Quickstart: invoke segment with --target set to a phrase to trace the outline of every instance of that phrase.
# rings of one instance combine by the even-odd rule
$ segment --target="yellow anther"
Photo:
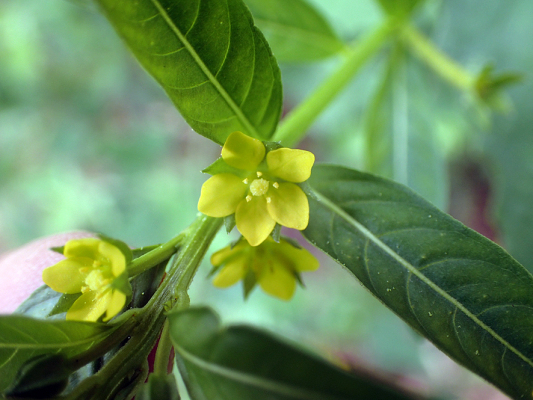
[[[249,183],[248,178],[245,178],[243,181],[244,184],[248,184]]]
[[[252,195],[247,195],[246,197],[246,201],[249,202],[252,200]]]
[[[79,272],[83,274],[85,274],[91,271],[91,268],[87,267],[81,267],[80,269],[79,267]]]
[[[277,189],[279,188],[279,183],[278,182],[274,182],[273,185],[274,188]]]
[[[264,174],[262,172],[258,171],[256,173],[258,178],[259,178]]]
[[[250,185],[250,190],[253,196],[260,196],[266,194],[269,188],[269,181],[261,178],[259,179],[255,179]]]
[[[271,203],[271,198],[270,197],[266,197],[266,199],[267,203]]]

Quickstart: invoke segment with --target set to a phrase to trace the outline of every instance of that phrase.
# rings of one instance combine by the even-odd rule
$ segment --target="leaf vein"
[[[490,327],[488,326],[456,299],[451,296],[402,257],[393,251],[388,245],[383,242],[367,228],[362,224],[351,216],[327,197],[323,195],[319,192],[315,191],[317,198],[328,208],[332,211],[334,215],[336,214],[360,232],[370,240],[378,247],[419,279],[436,293],[447,301],[452,304],[473,322],[490,335],[504,347],[507,348],[527,364],[533,368],[533,361],[526,356],[508,342]]]

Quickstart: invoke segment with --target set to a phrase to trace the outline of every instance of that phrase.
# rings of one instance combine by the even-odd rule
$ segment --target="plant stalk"
[[[321,113],[347,85],[364,64],[380,49],[385,41],[391,36],[398,24],[397,20],[393,18],[389,18],[382,25],[353,45],[350,46],[344,61],[337,70],[318,86],[312,94],[289,113],[282,122],[273,137],[273,141],[281,141],[284,146],[290,147],[299,141]]]

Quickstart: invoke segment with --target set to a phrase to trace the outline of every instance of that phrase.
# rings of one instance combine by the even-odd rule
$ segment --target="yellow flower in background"
[[[309,205],[307,197],[303,191],[297,184],[309,179],[314,161],[314,155],[307,151],[281,148],[267,153],[263,143],[240,132],[233,132],[228,138],[222,149],[222,160],[230,166],[238,170],[240,174],[220,173],[213,176],[204,183],[198,205],[199,211],[211,217],[225,217],[235,213],[236,227],[252,246],[257,246],[269,236],[277,223],[290,228],[301,230],[306,229],[309,218]]]
[[[131,291],[126,270],[126,259],[123,253],[115,246],[105,241],[94,238],[71,240],[66,243],[63,253],[66,259],[44,270],[42,276],[44,282],[55,291],[66,294],[82,293],[80,297],[76,300],[67,312],[66,319],[73,320],[96,321],[105,314],[103,320],[107,321],[120,312],[126,304],[127,295]]]
[[[300,281],[299,273],[305,271],[313,271],[319,268],[319,262],[311,253],[302,248],[297,248],[282,238],[278,244],[271,238],[267,238],[264,242],[255,247],[250,246],[246,240],[241,239],[233,248],[229,246],[218,251],[212,255],[211,262],[218,272],[213,281],[214,287],[225,288],[231,286],[240,280],[245,279],[252,282],[252,288],[257,282],[266,293],[284,300],[290,300],[294,293],[297,281]]]

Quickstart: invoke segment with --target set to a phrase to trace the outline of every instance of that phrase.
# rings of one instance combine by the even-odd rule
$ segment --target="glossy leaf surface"
[[[199,133],[222,145],[231,132],[238,130],[262,140],[270,138],[278,123],[282,102],[282,89],[279,69],[267,43],[260,31],[254,26],[252,18],[242,0],[142,0],[132,1],[98,0],[108,18],[144,67],[162,86],[188,123]]]
[[[367,377],[352,375],[265,332],[248,326],[232,326],[222,329],[218,316],[208,308],[193,308],[185,311],[169,313],[171,338],[175,347],[177,362],[192,399],[229,400],[319,399],[323,400],[344,399],[360,399],[391,400],[413,398],[386,387],[383,382],[372,381]]]
[[[403,186],[387,180],[345,168],[333,166],[315,166],[310,181],[310,224],[303,234],[314,244],[347,268],[375,295],[416,330],[457,361],[485,378],[514,398],[530,398],[533,385],[533,277],[502,248],[458,222]]]
[[[293,62],[301,62],[318,60],[332,56],[342,50],[344,45],[332,28],[320,13],[304,0],[245,0],[253,15],[255,22],[265,35],[278,61]]]
[[[105,338],[116,328],[111,325],[69,321],[44,321],[16,315],[0,316],[0,392],[5,390],[12,380],[21,366],[28,360],[43,354],[58,354],[67,357],[77,354],[87,349],[96,342]]]

